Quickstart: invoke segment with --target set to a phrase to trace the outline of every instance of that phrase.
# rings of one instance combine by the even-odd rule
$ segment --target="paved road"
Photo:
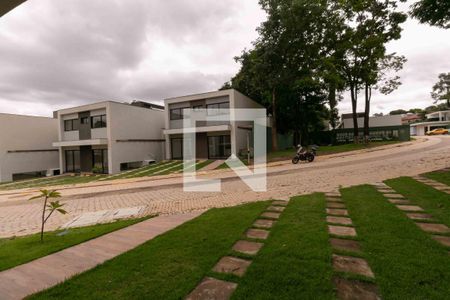
[[[253,192],[231,172],[213,172],[206,176],[212,178],[222,178],[222,193],[202,192],[183,192],[181,178],[177,177],[155,180],[144,179],[91,184],[84,187],[68,187],[62,191],[69,215],[56,215],[49,220],[48,230],[55,229],[83,213],[96,211],[139,206],[147,206],[142,214],[172,214],[209,208],[231,206],[242,203],[275,198],[282,198],[319,191],[329,191],[342,186],[348,186],[366,183],[373,183],[400,176],[412,176],[450,166],[450,137],[432,137],[428,139],[396,146],[388,146],[381,150],[359,151],[353,154],[344,154],[318,158],[314,163],[295,165],[287,163],[268,168],[268,192]],[[0,237],[26,234],[38,231],[40,202],[31,203],[24,200],[30,196],[22,191],[0,192]]]

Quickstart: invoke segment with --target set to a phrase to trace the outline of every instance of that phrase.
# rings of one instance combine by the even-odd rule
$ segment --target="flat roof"
[[[43,116],[29,115],[21,114],[5,113],[0,113],[0,115],[15,117],[23,117],[34,118],[38,118],[55,119],[52,117]]]

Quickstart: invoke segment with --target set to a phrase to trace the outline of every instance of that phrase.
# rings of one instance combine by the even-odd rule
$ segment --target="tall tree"
[[[439,74],[439,80],[433,87],[432,93],[431,94],[436,103],[440,101],[446,101],[447,108],[450,108],[450,72],[448,73],[443,73]]]
[[[422,23],[427,23],[433,26],[436,26],[447,29],[450,28],[450,1],[446,0],[420,0],[412,5],[411,14],[413,17],[418,19]]]
[[[401,29],[400,24],[406,21],[406,14],[397,11],[397,2],[392,0],[361,0],[357,1],[349,0],[340,1],[346,14],[346,20],[347,26],[345,35],[348,42],[346,45],[345,54],[344,66],[343,70],[347,80],[347,85],[351,94],[354,130],[354,141],[358,143],[359,137],[357,115],[358,94],[362,89],[364,92],[365,106],[364,117],[364,136],[366,141],[368,141],[369,136],[369,119],[372,88],[380,79],[380,71],[385,67],[389,67],[382,61],[392,57],[387,55],[385,45],[389,42],[400,38]],[[391,60],[393,68],[398,65]],[[391,80],[391,84],[395,83]]]

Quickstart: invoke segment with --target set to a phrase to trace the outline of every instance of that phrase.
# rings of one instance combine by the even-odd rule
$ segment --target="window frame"
[[[206,107],[207,115],[213,116],[220,115],[226,115],[230,113],[228,112],[221,112],[221,110],[225,109],[229,110],[230,108],[230,102],[228,101],[224,101],[226,102],[222,102],[207,104]],[[213,106],[217,106],[217,113],[213,113],[212,114],[211,109]],[[220,106],[224,104],[228,105],[227,106],[226,108]]]
[[[67,119],[69,120],[64,120],[64,130],[65,132],[78,131],[79,129],[79,119]],[[67,125],[70,124],[70,126]],[[76,126],[73,125],[76,124]]]
[[[191,107],[184,107],[180,108],[173,108],[169,110],[169,116],[171,121],[176,120],[180,120],[184,119],[183,111],[184,109],[188,109]],[[179,111],[178,116],[175,119],[173,111]]]
[[[91,116],[91,129],[107,128],[107,121],[106,114],[102,114],[104,115],[99,115]],[[99,126],[95,126],[94,119],[96,118],[100,118],[100,121],[101,125]]]

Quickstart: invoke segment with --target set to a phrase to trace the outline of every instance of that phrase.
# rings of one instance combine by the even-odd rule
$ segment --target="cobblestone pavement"
[[[152,181],[145,179],[123,182],[124,181],[88,185],[84,187],[62,189],[63,199],[69,214],[52,216],[46,226],[46,230],[53,230],[86,212],[131,207],[146,206],[141,215],[156,214],[174,214],[217,207],[233,206],[242,203],[297,195],[321,191],[331,191],[340,186],[348,186],[367,183],[374,183],[391,178],[402,176],[414,176],[422,173],[450,167],[450,137],[432,137],[412,143],[386,147],[382,150],[359,151],[352,154],[343,154],[317,158],[314,163],[294,165],[285,163],[268,168],[268,192],[253,192],[231,172],[213,172],[202,177],[222,178],[222,193],[204,192],[183,192],[181,177],[172,177]],[[33,191],[10,191],[0,193],[0,237],[29,234],[39,231],[40,201],[25,201]]]

